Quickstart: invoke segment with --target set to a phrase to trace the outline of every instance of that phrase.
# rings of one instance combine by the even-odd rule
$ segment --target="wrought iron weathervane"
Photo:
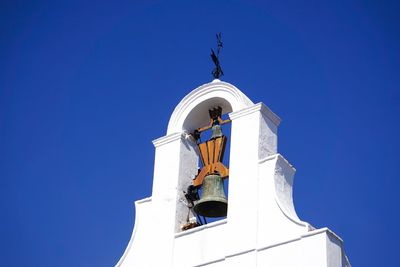
[[[217,42],[217,52],[216,54],[212,48],[211,51],[211,57],[215,65],[215,67],[212,72],[213,75],[215,79],[220,79],[218,78],[224,75],[224,74],[221,67],[218,56],[219,56],[220,50],[221,50],[223,46],[221,33],[217,33],[219,34],[216,34]]]

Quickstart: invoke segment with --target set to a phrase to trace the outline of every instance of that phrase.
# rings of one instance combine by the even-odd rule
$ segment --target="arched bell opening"
[[[228,113],[232,112],[232,107],[230,103],[226,99],[218,97],[214,97],[206,100],[200,103],[193,108],[191,110],[186,117],[184,121],[182,126],[182,130],[191,133],[195,130],[199,128],[209,124],[210,120],[209,110],[217,107],[221,107],[222,111],[222,117],[226,119]]]
[[[222,98],[212,98],[201,103],[191,110],[186,119],[183,125],[184,130],[191,135],[191,140],[195,143],[197,159],[197,171],[188,187],[184,192],[185,198],[187,202],[188,216],[186,222],[181,225],[180,229],[185,230],[205,224],[226,218],[228,206],[229,172],[229,163],[231,127],[227,114],[232,111],[230,103]]]

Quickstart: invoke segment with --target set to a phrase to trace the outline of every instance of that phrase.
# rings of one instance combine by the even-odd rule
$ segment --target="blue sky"
[[[121,256],[130,238],[134,220],[133,202],[151,195],[154,150],[151,140],[165,135],[169,116],[182,97],[201,84],[211,81],[212,62],[209,57],[210,48],[215,46],[215,33],[222,31],[224,44],[221,60],[225,75],[221,79],[237,86],[255,102],[263,102],[282,118],[279,134],[279,150],[297,169],[294,190],[295,207],[300,218],[318,227],[329,227],[344,239],[347,253],[354,266],[398,266],[399,187],[400,115],[400,48],[399,2],[393,1],[168,1],[16,1],[0,2],[0,256],[3,266],[113,266]]]

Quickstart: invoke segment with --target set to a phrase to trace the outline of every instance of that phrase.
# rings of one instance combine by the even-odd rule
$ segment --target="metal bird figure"
[[[218,78],[224,75],[224,74],[221,67],[218,56],[223,46],[221,33],[217,33],[219,34],[216,34],[217,42],[217,52],[216,54],[212,48],[211,51],[211,58],[215,65],[215,67],[212,72],[213,76],[216,79],[220,79]]]

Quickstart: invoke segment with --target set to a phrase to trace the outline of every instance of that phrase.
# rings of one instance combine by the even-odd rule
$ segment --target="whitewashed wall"
[[[136,220],[131,239],[122,257],[116,266],[132,266],[136,267],[159,266],[211,266],[215,267],[232,266],[339,267],[350,266],[344,253],[342,240],[327,228],[315,229],[298,218],[293,205],[292,190],[295,170],[286,159],[277,152],[277,130],[281,119],[262,103],[255,104],[238,89],[232,85],[218,80],[214,81],[199,87],[184,97],[175,109],[168,124],[167,135],[154,141],[155,149],[155,160],[152,197],[135,202]],[[182,192],[191,182],[197,172],[198,156],[195,144],[188,133],[209,123],[208,109],[221,105],[224,113],[228,113],[232,121],[231,132],[229,191],[227,219],[215,222],[182,232],[179,227],[185,222],[188,212]]]

